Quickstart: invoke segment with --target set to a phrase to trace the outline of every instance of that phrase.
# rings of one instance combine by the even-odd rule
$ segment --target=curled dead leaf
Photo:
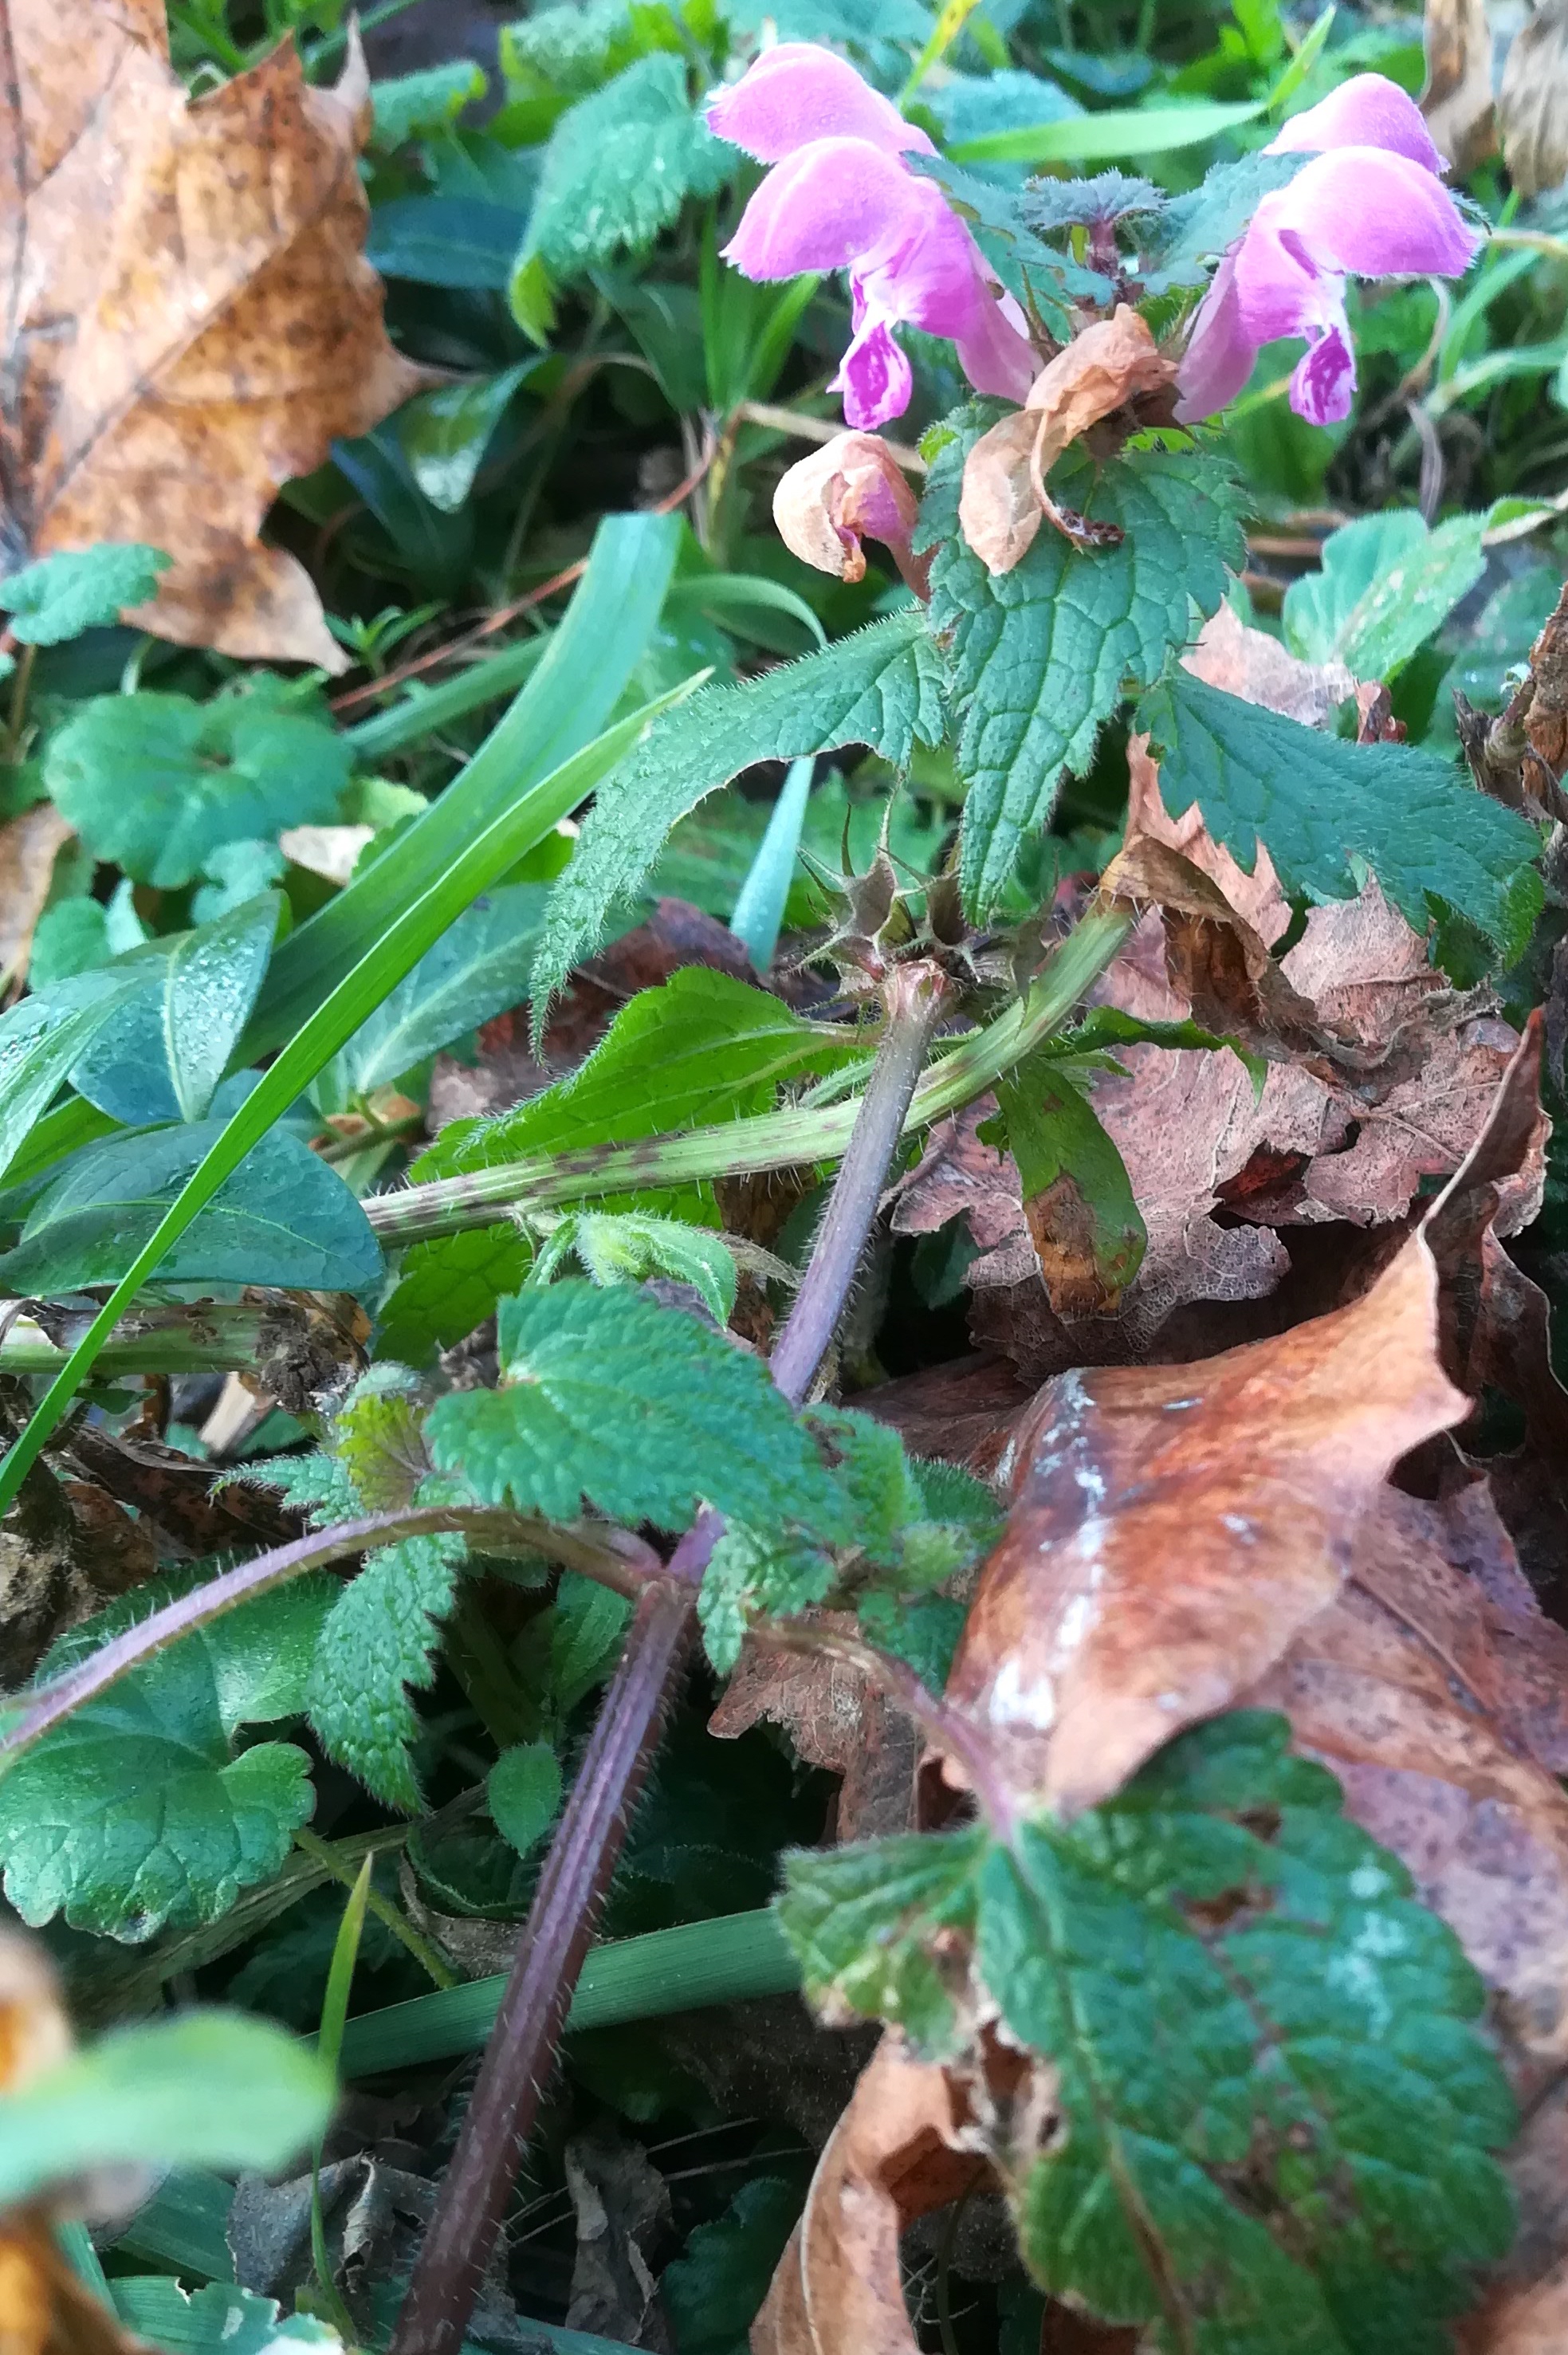
[[[1435,143],[1458,171],[1467,171],[1493,151],[1496,136],[1493,98],[1492,36],[1486,0],[1426,0],[1424,30],[1427,78],[1419,103]]]
[[[834,1835],[840,1842],[888,1836],[913,1828],[914,1780],[920,1742],[909,1721],[852,1662],[823,1651],[802,1651],[748,1644],[709,1723],[709,1732],[720,1739],[736,1739],[763,1721],[784,1727],[798,1757],[842,1777],[834,1818]],[[827,1614],[827,1624],[855,1632],[853,1614]]]
[[[970,2192],[989,2173],[986,2160],[963,2147],[962,2096],[942,2066],[911,2061],[896,2034],[885,2036],[818,2161],[802,2219],[787,2246],[751,2335],[752,2355],[917,2355],[917,2343],[907,2314],[899,2260],[899,2235],[911,2222]]]
[[[924,563],[917,565],[912,550],[912,536],[918,517],[918,502],[905,474],[878,435],[846,431],[792,466],[782,478],[773,496],[773,517],[781,537],[795,554],[816,569],[854,583],[865,579],[864,538],[873,538],[891,549],[902,577],[923,597],[929,593]]]
[[[1024,410],[999,421],[976,442],[965,463],[959,512],[965,539],[995,576],[1013,570],[1031,544],[1043,517],[1074,540],[1093,546],[1120,533],[1059,510],[1045,488],[1045,477],[1070,443],[1139,396],[1165,390],[1175,381],[1176,363],[1160,351],[1146,321],[1128,305],[1119,304],[1109,319],[1093,323],[1047,364],[1029,390]]]
[[[9,560],[113,540],[144,542],[174,557],[154,599],[126,618],[163,636],[238,655],[308,660],[336,672],[346,666],[303,566],[257,536],[278,484],[319,466],[336,437],[361,434],[430,378],[392,349],[382,326],[380,282],[362,254],[368,208],[356,165],[368,121],[368,84],[357,40],[336,89],[310,87],[291,41],[246,72],[192,101],[170,67],[162,0],[88,0],[66,12],[52,0],[12,0],[6,137],[18,166],[3,199],[17,289],[0,430],[5,452],[5,545]]]
[[[1568,6],[1563,0],[1543,0],[1514,36],[1504,67],[1497,106],[1498,123],[1505,164],[1516,190],[1526,198],[1559,188],[1568,178]]]

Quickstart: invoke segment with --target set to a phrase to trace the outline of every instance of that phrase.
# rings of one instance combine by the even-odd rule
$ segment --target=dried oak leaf
[[[1493,43],[1486,0],[1426,0],[1424,31],[1427,79],[1419,102],[1435,144],[1458,170],[1467,172],[1493,151],[1496,142],[1493,94]]]
[[[800,2223],[789,2242],[751,2334],[752,2355],[911,2355],[918,2353],[905,2303],[899,2257],[899,2235],[912,2221],[971,2192],[990,2172],[986,2160],[963,2148],[962,2097],[941,2065],[912,2062],[894,2033],[880,2043],[819,2159]]]
[[[1282,1334],[1193,1365],[1076,1370],[1050,1384],[1016,1432],[1009,1525],[984,1568],[949,1680],[949,1699],[984,1727],[1007,1782],[1070,1812],[1104,1799],[1182,1727],[1233,1705],[1341,1591],[1360,1526],[1377,1504],[1392,1467],[1420,1442],[1465,1420],[1470,1402],[1443,1367],[1439,1268],[1456,1256],[1455,1235],[1477,1235],[1537,1132],[1540,1024],[1533,1021],[1476,1146],[1396,1256],[1360,1299]]]
[[[1030,389],[1024,409],[1000,421],[976,442],[965,463],[958,515],[965,539],[994,576],[1007,573],[1021,560],[1047,517],[1072,539],[1093,541],[1106,530],[1058,509],[1045,488],[1045,477],[1070,443],[1139,396],[1163,391],[1175,382],[1176,362],[1159,350],[1146,320],[1128,305],[1118,305],[1110,318],[1092,324],[1046,365]]]
[[[163,0],[11,0],[3,205],[12,286],[1,440],[5,562],[117,540],[155,545],[175,559],[154,599],[126,618],[165,637],[242,656],[308,660],[336,672],[345,666],[304,567],[257,536],[278,484],[322,464],[335,437],[362,434],[430,378],[394,351],[382,326],[380,282],[362,254],[368,210],[356,164],[368,122],[368,80],[356,42],[336,90],[309,87],[291,41],[231,81],[192,101],[169,66]]]

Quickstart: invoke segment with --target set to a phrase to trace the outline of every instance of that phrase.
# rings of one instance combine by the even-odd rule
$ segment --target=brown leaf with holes
[[[912,2221],[972,2191],[989,2171],[985,2160],[962,2147],[962,2097],[940,2065],[912,2062],[891,2032],[882,2041],[818,2161],[802,2219],[786,2248],[751,2335],[752,2355],[917,2355],[917,2343],[907,2314],[899,2260],[899,2234]]]
[[[174,557],[154,599],[126,618],[165,637],[236,655],[346,666],[304,567],[257,537],[278,485],[321,464],[334,438],[364,433],[430,378],[394,351],[383,330],[380,282],[362,254],[368,209],[356,165],[368,119],[368,82],[357,41],[336,89],[308,86],[291,41],[232,80],[191,101],[169,64],[164,0],[10,0],[3,207],[12,258],[6,389],[0,425],[5,497],[4,540],[8,563],[105,541],[143,541]]]
[[[1007,573],[1022,559],[1046,517],[1071,538],[1093,540],[1105,529],[1058,510],[1045,488],[1045,477],[1069,444],[1139,396],[1165,391],[1175,381],[1176,362],[1160,351],[1145,319],[1128,305],[1118,304],[1111,317],[1090,325],[1047,364],[1030,389],[1024,409],[1001,421],[976,442],[965,462],[958,516],[964,538],[994,576]]]
[[[1424,30],[1427,77],[1420,103],[1435,144],[1460,172],[1467,171],[1493,152],[1496,143],[1492,69],[1492,36],[1486,0],[1426,0]]]
[[[736,1739],[762,1721],[783,1726],[800,1759],[841,1776],[833,1821],[835,1838],[840,1842],[888,1836],[913,1828],[914,1778],[920,1744],[912,1724],[851,1662],[817,1651],[797,1651],[750,1641],[709,1721],[709,1732],[720,1739]],[[827,1614],[826,1622],[853,1634],[856,1624],[850,1614]]]
[[[1233,1705],[1340,1593],[1360,1528],[1378,1506],[1392,1466],[1423,1441],[1466,1420],[1470,1401],[1445,1369],[1443,1294],[1539,1135],[1539,1020],[1515,1057],[1473,1152],[1397,1255],[1359,1300],[1284,1333],[1190,1366],[1076,1370],[1051,1383],[1016,1432],[1009,1526],[985,1566],[950,1677],[948,1698],[987,1731],[1006,1783],[1072,1812],[1106,1797],[1182,1727]]]

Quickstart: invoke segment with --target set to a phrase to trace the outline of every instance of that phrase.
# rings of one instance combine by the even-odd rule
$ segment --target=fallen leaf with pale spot
[[[35,930],[47,903],[58,854],[73,837],[72,830],[51,803],[42,802],[0,825],[0,986],[26,975]]]
[[[335,438],[362,434],[431,378],[396,353],[384,333],[380,282],[362,254],[368,209],[356,165],[368,122],[368,81],[356,39],[336,89],[311,88],[291,41],[232,80],[191,101],[169,64],[163,0],[13,0],[6,17],[12,60],[5,132],[12,165],[1,202],[15,265],[1,439],[6,500],[2,529],[7,562],[110,541],[140,541],[173,557],[155,598],[125,618],[163,636],[240,656],[306,660],[336,672],[346,666],[304,566],[258,536],[278,485],[321,464]]]

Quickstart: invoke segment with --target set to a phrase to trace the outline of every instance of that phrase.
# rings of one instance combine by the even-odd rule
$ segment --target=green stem
[[[434,1947],[394,1904],[376,1890],[372,1881],[367,1891],[366,1906],[418,1962],[438,1988],[444,1990],[458,1984],[457,1975]],[[352,1891],[358,1878],[357,1868],[339,1857],[336,1848],[303,1827],[294,1831],[295,1845],[335,1880]]]
[[[206,1303],[144,1308],[123,1317],[97,1359],[102,1374],[165,1373],[241,1369],[256,1366],[268,1320],[267,1312],[251,1305]],[[17,1314],[5,1324],[6,1303],[0,1302],[0,1372],[11,1374],[53,1374],[67,1361],[73,1345],[92,1320],[91,1311],[51,1312],[52,1336],[32,1315]]]
[[[849,1145],[863,1096],[835,1104],[797,1108],[630,1145],[608,1145],[563,1155],[540,1155],[373,1198],[363,1206],[381,1241],[390,1248],[495,1223],[510,1209],[526,1210],[613,1192],[667,1186],[837,1159]],[[980,1095],[1059,1028],[1123,943],[1134,920],[1123,907],[1093,909],[1064,940],[1023,997],[928,1070],[911,1098],[902,1124],[903,1133],[923,1128]]]

